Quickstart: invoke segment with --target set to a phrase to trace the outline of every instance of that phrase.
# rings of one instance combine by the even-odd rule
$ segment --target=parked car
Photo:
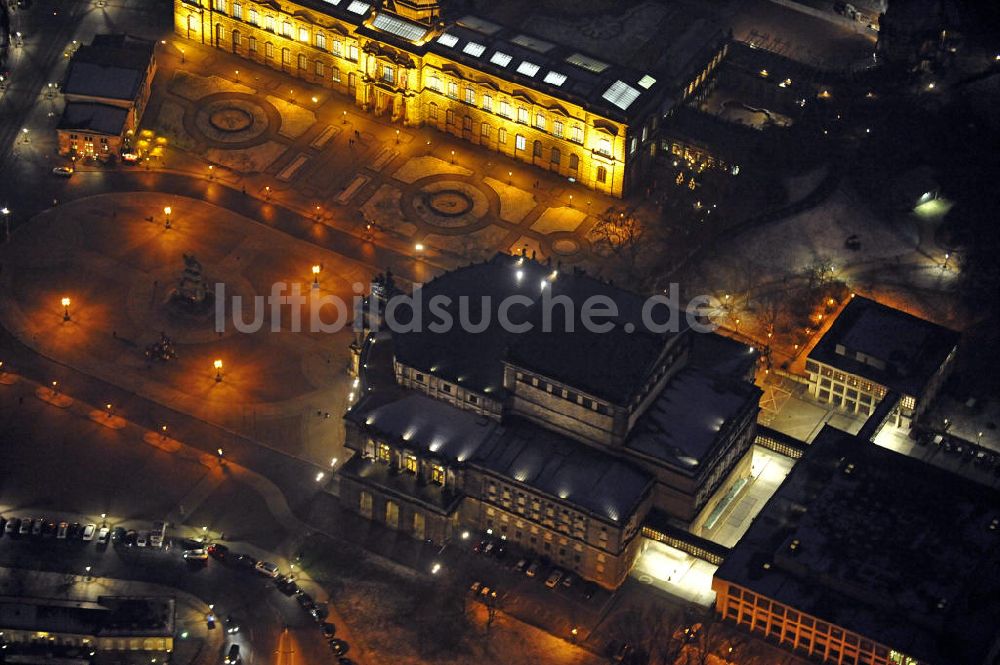
[[[240,630],[240,625],[232,616],[228,616],[225,623],[226,633],[229,634],[237,634]]]
[[[525,570],[525,574],[529,577],[535,577],[538,573],[540,569],[540,561],[532,561]]]
[[[277,577],[280,573],[278,566],[271,562],[260,561],[256,563],[255,568],[257,572],[273,579]]]
[[[315,607],[315,603],[311,595],[307,593],[303,592],[296,595],[296,600],[303,609],[307,611],[311,610]]]
[[[72,523],[69,528],[67,534],[67,538],[71,540],[78,540],[82,536],[82,532],[83,528],[80,523]]]
[[[27,524],[22,524],[19,534],[25,535],[29,533],[33,536],[36,537],[41,535],[42,527],[44,520],[42,519],[35,519],[34,521],[30,520],[26,520]]]
[[[21,519],[17,518],[11,518],[6,524],[4,530],[6,534],[11,536],[15,535],[18,531],[20,527],[21,523]]]
[[[137,547],[143,548],[148,545],[148,536],[147,532],[143,531],[144,532],[139,532],[137,537],[136,542]]]
[[[344,640],[338,638],[334,638],[328,642],[332,652],[337,656],[341,656],[346,654],[350,648],[349,644]]]
[[[236,566],[252,570],[256,568],[257,561],[254,557],[244,554],[237,554],[233,559],[233,561]]]
[[[102,526],[98,531],[96,538],[97,545],[105,546],[109,543],[110,530],[108,526]]]
[[[201,548],[186,550],[182,553],[182,558],[189,561],[196,561],[200,562],[207,561],[209,555],[205,549]]]
[[[52,168],[52,174],[62,177],[70,177],[73,175],[74,171],[73,167],[63,166]]]
[[[549,588],[554,588],[558,585],[562,578],[563,572],[559,569],[555,567],[549,575],[545,582],[545,586]]]
[[[69,529],[69,524],[64,521],[59,523],[56,538],[60,540],[65,540],[67,537]]]
[[[299,587],[291,577],[292,576],[287,576],[279,575],[275,580],[276,587],[286,596],[292,596],[299,592]]]
[[[562,587],[567,588],[571,588],[576,580],[576,575],[568,571],[564,576],[561,582]]]
[[[236,665],[241,663],[240,648],[238,644],[232,644],[229,649],[224,661],[224,665]]]
[[[116,544],[122,544],[126,538],[127,532],[124,528],[120,526],[116,526],[112,531],[112,542]]]
[[[530,562],[529,559],[523,557],[518,560],[514,566],[514,570],[518,572],[524,572]]]
[[[58,526],[56,522],[50,520],[48,521],[44,521],[41,525],[41,536],[44,538],[51,538],[56,536],[58,530]]]
[[[208,554],[217,560],[222,561],[226,559],[229,553],[229,549],[225,545],[217,544],[212,544],[207,549]]]
[[[592,582],[588,582],[584,588],[583,594],[584,598],[588,600],[592,599],[599,589],[598,585]]]
[[[82,536],[82,540],[87,541],[92,541],[94,538],[97,531],[97,527],[96,524],[91,523],[86,525],[83,529]]]
[[[336,629],[335,624],[328,622],[324,622],[321,626],[322,634],[328,639],[332,639],[336,633]]]
[[[124,542],[127,547],[132,547],[136,546],[139,535],[137,531],[133,530],[128,530],[124,537]]]
[[[481,582],[477,580],[472,582],[469,589],[471,594],[476,595],[482,586]]]

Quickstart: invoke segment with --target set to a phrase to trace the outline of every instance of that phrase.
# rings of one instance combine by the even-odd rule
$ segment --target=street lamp
[[[311,270],[313,275],[313,288],[319,288],[318,276],[321,270],[321,266],[317,264],[312,266]]]
[[[223,362],[220,358],[213,361],[213,366],[216,371],[215,380],[217,383],[222,381],[222,372]]]
[[[509,186],[512,185],[512,171],[509,170],[508,173],[508,184]]]
[[[9,208],[5,207],[0,208],[0,213],[3,217],[4,229],[4,242],[9,241],[10,235],[10,218],[11,212]]]
[[[165,229],[170,229],[171,227],[170,217],[172,210],[171,206],[166,206],[162,209],[165,215]]]
[[[214,179],[214,165],[209,165],[208,168],[209,175],[209,179]]]
[[[455,162],[455,151],[453,150],[450,151],[451,157],[451,164],[454,164]]]
[[[29,137],[29,132],[28,128],[22,128],[22,131],[23,143],[27,143],[26,144],[30,142]]]
[[[107,403],[105,406],[106,410],[106,417],[111,418],[113,414],[113,408],[111,403]]]
[[[342,124],[347,124],[348,120],[347,119],[347,112],[345,109],[343,112],[342,118],[343,116]]]
[[[70,306],[71,302],[70,298],[64,296],[61,300],[61,304],[64,308],[64,312],[63,321],[70,321],[70,315],[68,307]]]
[[[395,131],[396,140],[396,144],[398,145],[400,141],[400,131],[401,130],[397,129]]]
[[[265,199],[269,201],[271,196],[271,187],[269,186],[265,186]]]
[[[239,71],[237,68],[235,71],[235,77],[237,82],[239,82]]]

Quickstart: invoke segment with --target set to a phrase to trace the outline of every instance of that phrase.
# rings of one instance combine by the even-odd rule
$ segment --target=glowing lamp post
[[[311,269],[313,276],[313,288],[319,288],[318,276],[321,270],[321,265],[313,265]]]
[[[215,380],[217,383],[222,381],[223,377],[222,372],[223,362],[220,358],[213,361],[213,366],[216,371]]]
[[[170,216],[172,212],[172,208],[169,206],[162,208],[165,215],[165,229],[170,229],[171,225]]]
[[[70,314],[68,309],[71,303],[71,299],[67,297],[63,297],[61,300],[61,304],[64,308],[64,312],[63,319],[65,321],[70,321]]]

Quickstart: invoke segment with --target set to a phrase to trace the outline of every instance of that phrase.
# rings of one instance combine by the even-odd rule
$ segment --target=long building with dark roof
[[[348,95],[362,109],[405,126],[431,126],[462,139],[556,173],[613,196],[622,196],[642,180],[654,161],[662,119],[705,87],[727,51],[729,36],[694,3],[671,5],[649,1],[613,19],[618,29],[591,37],[535,11],[530,3],[522,3],[524,11],[517,19],[501,10],[487,16],[448,14],[449,4],[419,0],[383,3],[355,0],[174,0],[176,33],[181,37],[219,48]]]
[[[641,548],[644,527],[658,532],[664,515],[676,529],[697,531],[726,491],[748,475],[760,390],[750,381],[757,356],[747,346],[711,335],[694,333],[681,312],[675,328],[660,330],[665,312],[644,318],[644,298],[577,271],[567,273],[523,256],[497,255],[491,260],[450,271],[415,290],[404,304],[371,298],[366,318],[372,330],[359,350],[360,400],[346,413],[346,446],[356,454],[339,469],[342,504],[373,520],[422,540],[447,541],[457,529],[483,531],[611,588],[623,582]],[[599,301],[605,315],[588,320],[583,310]],[[651,510],[656,512],[656,527],[645,524]],[[588,323],[603,326],[603,332],[588,329]],[[389,320],[399,327],[380,329]],[[506,312],[509,326],[499,323]]]
[[[997,663],[1000,643],[1000,492],[826,425],[715,573],[716,610],[723,618],[813,660],[840,665],[983,665]]]

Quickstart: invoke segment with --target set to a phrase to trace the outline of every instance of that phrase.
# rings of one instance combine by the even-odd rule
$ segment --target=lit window
[[[315,43],[316,47],[323,50],[327,50],[327,40],[326,35],[321,33],[317,33],[315,39]]]
[[[292,31],[293,25],[289,22],[283,22],[282,27],[282,32],[283,36],[290,38],[292,37]]]
[[[334,40],[333,45],[333,51],[334,55],[339,56],[343,56],[343,42]]]
[[[538,112],[535,117],[535,127],[539,129],[544,131],[546,127],[546,120],[544,115]]]
[[[389,65],[384,65],[382,71],[382,77],[385,82],[390,83],[394,83],[394,68]]]
[[[436,484],[443,486],[445,483],[445,470],[443,466],[436,464],[432,466],[431,481]]]
[[[325,73],[325,66],[323,62],[317,60],[314,65],[315,69],[315,75],[322,77]]]
[[[463,52],[478,58],[485,50],[485,46],[477,43],[469,41],[463,48]]]
[[[432,74],[428,80],[427,87],[437,92],[441,92],[441,80],[436,74]]]
[[[517,72],[523,74],[527,76],[532,77],[540,70],[539,66],[535,64],[528,61],[522,61],[517,68]]]
[[[528,110],[522,107],[518,107],[517,112],[517,121],[524,124],[528,123]]]
[[[516,135],[516,150],[526,150],[526,138],[522,135]]]
[[[347,59],[353,62],[358,62],[358,47],[356,43],[349,43],[347,49]]]
[[[465,90],[465,102],[471,104],[475,104],[475,93],[473,88],[467,87]]]
[[[498,51],[491,56],[490,61],[492,63],[498,65],[502,67],[506,67],[510,62],[512,60],[512,56],[502,52]]]
[[[250,23],[259,27],[260,23],[259,15],[257,11],[251,8],[248,13],[249,21]]]
[[[265,24],[266,29],[274,33],[276,29],[276,22],[274,16],[267,16],[265,21],[266,25]]]
[[[481,123],[481,129],[480,133],[483,140],[488,140],[490,135],[490,125],[486,123]]]
[[[447,95],[453,98],[457,98],[458,92],[457,83],[453,81],[449,81],[447,89]]]
[[[238,2],[234,2],[233,7],[233,16],[237,19],[243,19],[242,4]]]
[[[385,443],[379,443],[377,449],[377,461],[385,463],[389,463],[391,454],[391,450],[389,445]]]
[[[560,73],[553,71],[549,71],[544,78],[544,82],[557,86],[561,86],[565,82],[567,78],[566,76]]]
[[[310,41],[309,37],[309,33],[308,29],[304,28],[299,28],[299,41],[304,43],[308,43]]]
[[[333,68],[331,74],[331,79],[333,82],[340,83],[342,79],[341,78],[341,71],[337,68]]]
[[[226,12],[226,0],[214,0],[213,6],[215,11]]]
[[[482,107],[485,111],[492,112],[492,103],[493,101],[491,95],[483,95],[483,102]]]
[[[507,129],[501,126],[498,130],[498,143],[505,146],[507,139]]]
[[[578,125],[574,125],[571,129],[571,140],[578,143],[583,143],[583,132],[582,127]]]
[[[603,138],[598,141],[596,146],[595,151],[599,153],[607,156],[611,156],[611,144],[610,140],[606,138]]]
[[[406,453],[404,460],[404,470],[410,473],[417,473],[418,468],[418,464],[416,456],[410,453]]]
[[[501,100],[499,110],[499,114],[510,119],[511,115],[511,108],[509,102],[506,100]]]

